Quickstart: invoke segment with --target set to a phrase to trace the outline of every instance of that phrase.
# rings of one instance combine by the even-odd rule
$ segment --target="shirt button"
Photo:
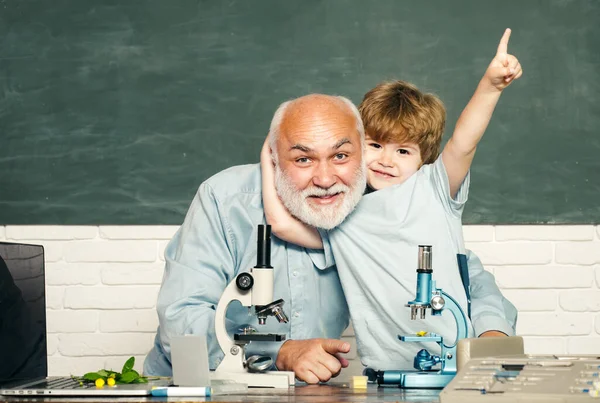
[[[295,317],[299,317],[300,315],[300,313],[296,311],[296,312],[293,313],[294,318]]]
[[[292,274],[293,274],[294,277],[297,277],[299,273],[298,272],[297,270],[294,270]]]

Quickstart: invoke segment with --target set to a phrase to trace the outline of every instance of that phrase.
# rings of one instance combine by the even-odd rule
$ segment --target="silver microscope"
[[[238,383],[244,383],[251,387],[289,388],[295,384],[295,372],[281,371],[266,371],[272,364],[272,358],[263,356],[252,356],[246,359],[245,346],[252,341],[259,342],[277,342],[285,340],[285,334],[259,333],[248,327],[235,334],[233,339],[228,335],[225,324],[227,308],[232,301],[237,300],[244,306],[248,307],[257,316],[259,325],[265,325],[268,316],[273,316],[281,323],[287,323],[288,319],[282,308],[284,301],[280,299],[273,302],[273,292],[274,270],[270,264],[271,252],[271,227],[267,225],[258,225],[257,264],[249,273],[241,273],[232,281],[227,286],[218,303],[215,316],[215,331],[218,342],[225,355],[218,367],[212,374],[211,379],[232,380]]]

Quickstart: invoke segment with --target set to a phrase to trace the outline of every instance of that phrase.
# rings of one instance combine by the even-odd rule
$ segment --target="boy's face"
[[[368,169],[368,183],[373,189],[378,190],[394,185],[402,183],[417,171],[422,166],[421,153],[418,145],[413,143],[380,143],[375,141],[367,135],[366,140],[366,151],[365,158]]]

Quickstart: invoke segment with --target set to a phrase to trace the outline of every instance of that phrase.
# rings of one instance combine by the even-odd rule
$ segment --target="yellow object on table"
[[[419,337],[422,337],[426,335],[427,335],[427,331],[420,331],[415,334]]]
[[[351,382],[351,387],[355,389],[365,389],[367,388],[367,384],[368,378],[367,376],[353,376]]]

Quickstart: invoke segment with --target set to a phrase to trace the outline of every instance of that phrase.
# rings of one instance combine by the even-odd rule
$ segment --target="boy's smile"
[[[388,178],[394,178],[397,176],[390,173],[383,171],[385,170],[370,168],[373,173],[377,176],[380,176],[387,179]]]
[[[368,169],[368,183],[374,189],[378,190],[390,186],[402,183],[415,173],[422,165],[421,155],[420,150],[418,145],[413,143],[388,143],[378,142],[367,136],[366,141],[366,151],[365,158]]]

